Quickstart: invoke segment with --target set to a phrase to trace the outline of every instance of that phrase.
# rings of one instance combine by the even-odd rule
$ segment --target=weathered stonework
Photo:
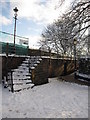
[[[48,78],[53,77],[57,77],[61,75],[65,75],[64,71],[64,64],[65,62],[61,59],[56,60],[58,59],[51,59],[51,60],[48,58],[42,58],[42,60],[40,64],[34,69],[32,71],[32,80],[35,85],[37,85],[44,84],[48,82]],[[74,61],[72,60],[66,60],[66,64],[67,62],[66,66],[66,70],[65,71],[66,71],[66,75],[74,71]]]
[[[74,71],[74,60],[70,60],[56,59],[51,59],[50,61],[50,58],[42,58],[41,62],[36,66],[34,67],[36,68],[31,71],[31,78],[32,82],[36,85],[40,85],[43,84],[48,83],[48,78],[53,77],[59,77],[61,75],[66,75]],[[6,73],[6,69],[8,65],[8,69],[14,69],[18,67],[22,62],[24,59],[25,61],[25,57],[16,57],[14,56],[11,60],[11,57],[8,57],[8,63],[6,67],[6,63],[7,59],[4,55],[2,58],[2,78]]]

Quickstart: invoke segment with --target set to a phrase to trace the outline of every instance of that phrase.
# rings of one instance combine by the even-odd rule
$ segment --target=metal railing
[[[14,35],[12,34],[1,31],[0,32],[0,43],[2,47],[2,55],[4,53],[9,54],[13,54],[15,52],[16,55],[27,55],[28,53],[28,47],[29,39],[25,37],[20,36],[16,36],[15,41],[16,45],[15,43],[15,49],[14,46]]]
[[[6,81],[3,81],[7,83],[7,84],[10,88],[12,92],[14,92],[13,85],[13,77],[12,64],[12,60],[14,55],[20,55],[18,56],[23,55],[28,55],[28,45],[29,39],[24,37],[18,36],[16,36],[15,43],[16,43],[14,48],[14,35],[12,34],[0,31],[0,44],[2,49],[0,50],[2,51],[1,54],[6,54],[6,73],[5,77]]]

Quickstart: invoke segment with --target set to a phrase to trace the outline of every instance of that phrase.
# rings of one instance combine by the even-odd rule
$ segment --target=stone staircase
[[[8,79],[7,83],[5,79],[6,79],[4,76],[4,87],[8,87],[11,92],[12,79],[13,81],[13,91],[16,92],[26,89],[32,88],[34,85],[32,81],[32,70],[35,69],[35,68],[42,60],[40,56],[27,56],[20,66],[19,65],[17,69],[14,69],[9,72],[8,73]]]

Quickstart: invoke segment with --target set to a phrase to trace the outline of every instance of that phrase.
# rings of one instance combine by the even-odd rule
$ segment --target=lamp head
[[[75,38],[73,42],[74,42],[74,46],[75,45],[77,44],[77,40]]]
[[[14,9],[13,9],[15,13],[19,11],[18,10],[16,6]]]

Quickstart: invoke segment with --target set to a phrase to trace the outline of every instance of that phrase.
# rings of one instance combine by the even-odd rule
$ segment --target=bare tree
[[[86,0],[81,0],[80,2],[76,2],[76,3],[72,5],[72,7],[69,12],[63,15],[62,18],[60,18],[51,25],[47,26],[47,27],[42,33],[42,37],[41,44],[47,47],[49,47],[54,50],[53,51],[57,52],[57,54],[61,54],[72,55],[74,46],[73,41],[75,39],[77,39],[77,52],[79,55],[83,53],[84,53],[85,49],[87,48],[87,44],[89,44],[90,33],[86,34],[87,30],[90,28],[90,24],[88,24],[90,21],[90,14],[89,16],[90,10],[90,1]]]

